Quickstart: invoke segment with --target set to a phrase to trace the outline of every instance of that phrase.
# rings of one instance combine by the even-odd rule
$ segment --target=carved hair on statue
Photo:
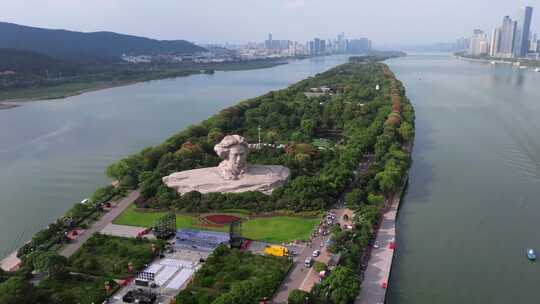
[[[245,138],[239,135],[227,135],[229,136],[225,136],[219,144],[215,145],[214,150],[220,158],[224,159],[228,159],[229,152],[231,147],[237,145],[243,145],[247,150],[248,148],[248,143],[245,139]]]

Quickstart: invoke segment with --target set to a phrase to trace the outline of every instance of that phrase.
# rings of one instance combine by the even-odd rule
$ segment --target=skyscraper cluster
[[[337,37],[337,39],[331,40],[326,40],[317,38],[307,43],[307,48],[309,51],[309,55],[314,56],[318,55],[333,54],[342,54],[346,53],[351,54],[360,54],[367,53],[371,50],[372,42],[368,38],[352,39],[346,39],[344,33],[340,33]]]
[[[487,56],[501,58],[524,58],[528,57],[529,53],[537,53],[540,51],[539,47],[539,42],[536,35],[531,35],[531,25],[533,8],[528,6],[520,7],[517,19],[513,20],[509,15],[504,17],[501,25],[493,30],[490,38],[482,30],[475,29],[471,38],[468,51],[470,55],[477,56]]]
[[[339,33],[335,39],[329,39],[315,38],[304,43],[290,40],[276,39],[270,32],[264,42],[251,42],[244,45],[234,46],[240,58],[247,59],[276,58],[284,57],[309,56],[320,56],[336,54],[366,54],[370,52],[372,47],[372,43],[370,39],[366,38],[352,39],[347,39],[344,33]]]

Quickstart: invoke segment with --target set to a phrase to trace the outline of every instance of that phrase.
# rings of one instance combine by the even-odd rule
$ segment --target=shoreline
[[[396,250],[397,220],[399,213],[400,207],[407,189],[409,177],[408,172],[400,190],[394,194],[388,205],[383,210],[381,216],[382,219],[375,233],[375,243],[380,247],[376,248],[370,248],[369,258],[362,282],[362,287],[359,294],[353,303],[360,304],[385,303],[387,291],[389,287],[391,273]]]
[[[133,81],[124,83],[114,84],[111,83],[106,85],[101,86],[97,86],[93,88],[85,89],[72,92],[56,96],[43,97],[23,98],[8,99],[0,100],[0,110],[9,109],[21,106],[25,103],[30,102],[52,100],[59,99],[63,99],[88,93],[112,88],[127,86],[153,80],[145,80],[143,81]],[[160,79],[153,79],[158,80]]]
[[[531,69],[540,68],[540,60],[519,59],[507,58],[476,58],[470,57],[454,54],[455,58],[467,61],[482,63],[489,64],[507,64],[521,68]],[[518,63],[518,65],[515,64]]]
[[[40,97],[32,97],[14,98],[0,99],[0,111],[11,109],[21,106],[25,103],[30,102],[63,99],[88,93],[112,88],[121,87],[142,83],[159,80],[180,78],[181,77],[188,77],[194,75],[202,75],[203,73],[194,71],[185,75],[180,75],[168,77],[158,77],[151,79],[137,80],[125,81],[116,83],[112,82],[99,84],[94,87],[92,87],[85,89],[68,92],[62,94],[47,96],[44,94]],[[215,71],[221,71],[225,72],[230,71],[244,71],[270,68],[282,65],[289,64],[291,60],[301,60],[306,58],[290,58],[282,61],[278,61],[255,67],[247,67],[235,69],[236,68],[224,69],[215,69]]]

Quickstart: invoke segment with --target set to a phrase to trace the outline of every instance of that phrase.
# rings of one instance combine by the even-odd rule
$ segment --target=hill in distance
[[[205,49],[185,40],[159,40],[110,32],[94,32],[88,33],[63,30],[56,30],[25,26],[10,23],[0,22],[0,48],[9,49],[16,49],[40,53],[57,58],[77,60],[85,56],[104,58],[119,58],[122,54],[137,55],[172,54],[190,54],[198,52],[205,51]]]
[[[6,49],[0,48],[0,71],[17,71],[18,74],[29,75],[47,76],[47,73],[56,74],[61,73],[67,76],[72,75],[76,75],[82,71],[81,67],[79,65],[48,56],[40,53],[29,51],[10,49]]]

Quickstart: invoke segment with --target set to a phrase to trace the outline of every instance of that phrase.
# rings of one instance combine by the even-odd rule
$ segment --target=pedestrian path
[[[17,257],[17,251],[14,251],[4,259],[0,262],[0,268],[3,270],[8,272],[17,270],[21,264],[21,260]]]
[[[381,223],[377,233],[375,243],[379,248],[372,248],[368,264],[364,274],[361,291],[359,295],[355,300],[355,304],[381,304],[385,303],[386,292],[390,275],[394,255],[396,228],[396,219],[401,197],[401,191],[393,197],[382,215]]]
[[[136,190],[130,192],[127,196],[121,199],[110,211],[105,214],[88,229],[81,235],[78,238],[62,248],[59,253],[64,256],[69,257],[73,254],[94,234],[101,231],[103,229],[125,210],[125,209],[139,197],[139,192]]]

